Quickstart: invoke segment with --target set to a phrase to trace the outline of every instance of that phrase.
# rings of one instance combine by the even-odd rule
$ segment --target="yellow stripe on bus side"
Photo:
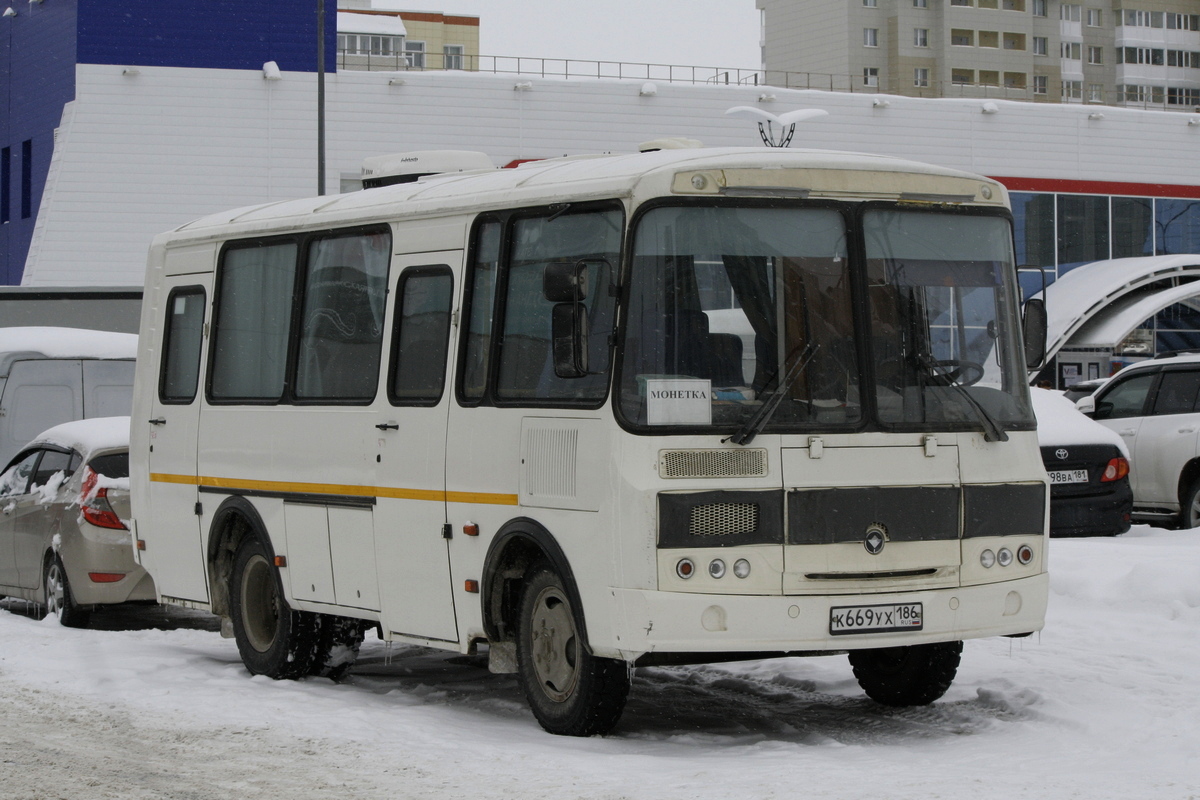
[[[489,493],[410,489],[394,487],[384,487],[249,480],[159,473],[150,473],[150,480],[154,482],[200,486],[222,489],[304,494],[353,496],[465,503],[471,504],[518,505],[518,496],[514,494]]]

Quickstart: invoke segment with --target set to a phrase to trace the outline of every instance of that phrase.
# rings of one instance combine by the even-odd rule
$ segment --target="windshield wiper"
[[[939,371],[937,363],[927,355],[917,354],[916,359],[929,375],[943,385],[949,386],[956,390],[959,395],[964,398],[982,424],[985,441],[991,442],[1000,441],[1008,441],[1008,435],[997,422],[958,380],[958,376],[951,372]]]
[[[739,445],[745,445],[752,441],[769,421],[788,390],[812,359],[819,347],[811,342],[800,351],[796,360],[784,375],[777,386],[768,396],[756,414],[752,416],[742,428],[722,442],[732,442]]]

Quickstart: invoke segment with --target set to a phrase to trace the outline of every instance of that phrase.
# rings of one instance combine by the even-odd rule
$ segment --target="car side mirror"
[[[577,303],[586,299],[588,292],[588,278],[589,272],[587,262],[579,261],[577,262],[551,262],[545,267],[543,275],[543,294],[545,299],[552,303]]]
[[[1048,319],[1044,302],[1039,299],[1027,300],[1024,306],[1023,327],[1024,350],[1027,367],[1031,370],[1042,367],[1046,353]]]
[[[1096,406],[1094,397],[1089,395],[1081,398],[1075,404],[1076,409],[1082,413],[1090,417],[1095,413]]]
[[[554,368],[556,376],[562,378],[579,378],[588,374],[588,318],[586,306],[578,302],[559,302],[552,307],[552,331]]]

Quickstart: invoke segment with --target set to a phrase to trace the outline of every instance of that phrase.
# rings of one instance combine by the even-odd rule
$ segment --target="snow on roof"
[[[1074,404],[1059,392],[1037,388],[1030,388],[1031,397],[1038,424],[1037,432],[1040,446],[1067,446],[1083,444],[1114,444],[1128,458],[1128,449],[1120,436],[1105,426],[1092,420],[1077,410]]]
[[[372,13],[362,13],[349,10],[338,10],[337,15],[337,33],[349,33],[400,36],[405,36],[407,32],[403,21],[399,15]]]
[[[58,327],[0,327],[0,354],[15,352],[39,353],[50,358],[76,358],[131,359],[136,357],[138,335],[131,334]]]
[[[50,443],[73,449],[85,455],[99,450],[122,447],[128,447],[130,436],[130,416],[92,418],[73,421],[55,426],[38,435],[30,444]]]

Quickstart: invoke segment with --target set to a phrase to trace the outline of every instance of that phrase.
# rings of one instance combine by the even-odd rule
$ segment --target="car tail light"
[[[81,491],[80,504],[83,517],[87,522],[98,527],[112,529],[123,530],[127,529],[125,525],[113,510],[107,499],[107,487],[97,487],[99,475],[89,467],[85,467],[84,479]]]
[[[1101,482],[1111,482],[1119,480],[1125,477],[1129,474],[1129,462],[1123,457],[1115,457],[1110,460],[1103,471],[1101,478]]]

